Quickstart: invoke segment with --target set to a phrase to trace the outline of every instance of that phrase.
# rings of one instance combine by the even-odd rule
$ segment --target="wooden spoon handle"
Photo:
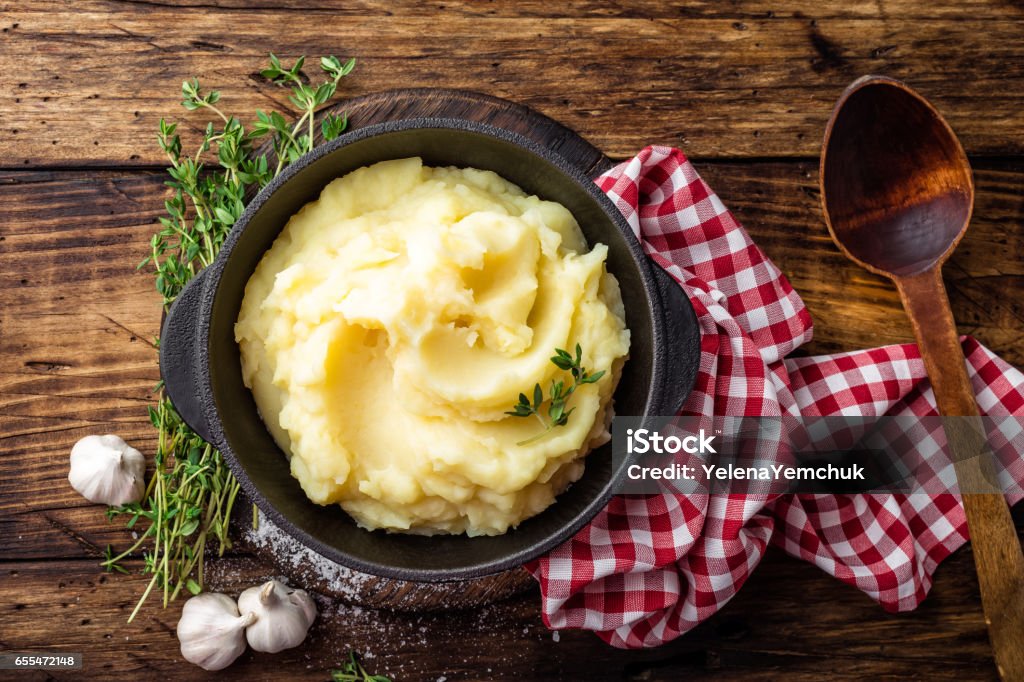
[[[994,480],[991,457],[984,453],[984,433],[979,420],[947,420],[945,430],[954,459],[960,490],[971,491],[962,495],[979,582],[983,608],[1000,676],[1006,680],[1024,680],[1024,556],[1008,506]],[[939,267],[935,266],[924,273],[895,279],[918,343],[927,373],[931,382],[940,414],[947,416],[977,417],[979,413]]]

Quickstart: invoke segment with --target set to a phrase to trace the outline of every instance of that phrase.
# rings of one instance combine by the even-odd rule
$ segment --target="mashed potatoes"
[[[573,217],[562,205],[529,196],[491,171],[424,167],[417,157],[364,167],[330,183],[318,198],[292,217],[248,282],[235,332],[241,351],[243,375],[274,438],[290,458],[291,470],[312,502],[339,505],[366,528],[421,533],[500,534],[550,505],[557,494],[582,474],[585,452],[608,439],[611,396],[629,345],[617,280],[605,271],[606,246],[598,244],[589,250]],[[610,370],[596,383],[583,385],[570,397],[568,423],[524,444],[545,429],[536,419],[507,416],[521,393],[568,377],[549,361],[555,348],[573,349],[578,342],[583,350],[583,366],[592,372]]]

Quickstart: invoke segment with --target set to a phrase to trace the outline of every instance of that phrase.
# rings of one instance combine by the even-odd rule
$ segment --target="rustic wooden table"
[[[615,159],[650,143],[679,144],[802,294],[817,323],[809,354],[911,340],[893,287],[842,259],[827,237],[818,205],[816,156],[830,107],[848,81],[867,72],[903,78],[933,100],[961,136],[974,164],[978,191],[973,225],[944,274],[959,325],[1018,366],[1024,365],[1024,39],[1024,9],[1016,3],[987,0],[893,0],[859,3],[791,2],[584,2],[439,0],[427,3],[359,0],[316,9],[296,0],[94,0],[75,2],[0,1],[0,492],[0,651],[82,651],[88,674],[114,680],[197,678],[200,670],[181,662],[173,631],[181,605],[148,605],[131,626],[124,622],[146,578],[103,573],[97,563],[106,545],[125,546],[127,532],[73,492],[66,481],[68,451],[77,439],[89,433],[115,431],[148,453],[155,448],[145,409],[159,373],[151,341],[158,331],[161,310],[149,273],[135,271],[163,205],[162,157],[153,137],[159,117],[181,118],[186,135],[198,134],[198,122],[176,106],[181,78],[193,74],[224,91],[224,106],[238,113],[286,107],[285,94],[257,77],[267,53],[356,56],[359,66],[343,84],[353,96],[386,88],[434,85],[481,90],[529,105],[574,128]],[[400,680],[511,679],[662,680],[703,678],[981,678],[995,677],[968,547],[940,566],[931,595],[918,611],[895,616],[809,565],[771,553],[735,601],[695,631],[656,651],[628,652],[611,649],[587,632],[565,632],[556,638],[542,626],[534,592],[477,611],[406,616],[338,605],[326,613],[303,648],[275,656],[247,654],[220,679],[321,678],[351,649],[364,653],[368,667]],[[240,553],[214,564],[215,581],[234,592],[274,572],[273,567]]]

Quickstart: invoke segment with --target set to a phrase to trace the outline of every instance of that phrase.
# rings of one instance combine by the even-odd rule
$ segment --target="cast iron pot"
[[[413,119],[364,127],[321,146],[292,164],[254,198],[229,234],[215,261],[187,286],[169,310],[162,332],[160,364],[168,395],[183,419],[199,434],[219,448],[247,495],[276,525],[323,556],[353,569],[394,579],[438,582],[477,577],[522,565],[570,538],[609,501],[616,483],[624,477],[628,461],[613,462],[610,444],[588,454],[584,474],[547,509],[502,536],[488,537],[403,535],[362,529],[337,505],[321,506],[310,502],[290,473],[289,464],[259,417],[252,394],[244,385],[233,330],[247,282],[261,258],[291,216],[320,193],[328,182],[360,167],[384,160],[420,156],[427,165],[451,165],[492,170],[533,194],[563,204],[573,213],[589,242],[609,245],[607,267],[620,281],[628,325],[632,335],[630,354],[614,397],[616,414],[645,417],[676,414],[693,385],[699,357],[699,331],[691,304],[678,285],[661,269],[651,264],[622,215],[592,181],[558,155],[508,131],[478,123],[452,119]]]

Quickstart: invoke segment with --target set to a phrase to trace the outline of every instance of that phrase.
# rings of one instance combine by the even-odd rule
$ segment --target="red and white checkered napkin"
[[[551,628],[589,628],[615,647],[653,647],[679,636],[719,610],[740,589],[771,543],[861,589],[890,612],[914,609],[927,594],[936,565],[968,539],[963,509],[954,495],[804,495],[766,496],[665,494],[643,497],[617,497],[571,540],[528,567],[541,584],[544,622]],[[935,405],[916,346],[907,344],[827,356],[786,359],[786,355],[811,338],[811,320],[800,298],[677,149],[650,147],[603,175],[597,182],[619,207],[651,257],[679,281],[692,300],[702,331],[702,355],[695,389],[683,408],[686,415],[936,415]],[[982,413],[995,415],[1024,415],[1024,375],[968,337],[962,344]],[[1018,462],[1010,473],[1018,483],[1024,480],[1024,466]]]

